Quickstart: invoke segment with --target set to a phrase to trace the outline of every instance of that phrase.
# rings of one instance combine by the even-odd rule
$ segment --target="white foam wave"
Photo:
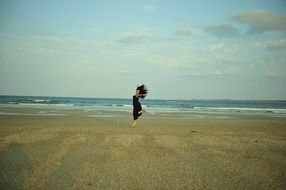
[[[51,100],[40,99],[36,99],[32,101],[38,103],[47,102],[51,102]]]
[[[226,107],[194,107],[194,109],[201,110],[208,110],[225,111],[243,111],[248,112],[246,111],[255,112],[265,112],[272,113],[270,112],[277,113],[285,113],[286,115],[286,109],[282,109],[266,108],[246,108],[234,107],[230,108]]]

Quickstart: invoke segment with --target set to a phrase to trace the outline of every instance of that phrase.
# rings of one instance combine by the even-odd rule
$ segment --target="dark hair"
[[[147,95],[148,91],[148,90],[144,84],[140,86],[138,86],[136,90],[139,90],[140,96],[140,98],[144,99]]]

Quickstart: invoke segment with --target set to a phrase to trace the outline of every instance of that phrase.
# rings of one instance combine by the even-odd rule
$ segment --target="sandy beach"
[[[0,176],[0,189],[158,189],[286,189],[286,118],[264,117],[254,117],[202,118],[190,119],[186,116],[180,117],[174,113],[154,114],[146,113],[138,121],[138,126],[134,128],[130,127],[132,117],[130,113],[124,112],[92,111],[88,112],[74,109],[48,110],[29,108],[12,108],[6,107],[0,109]]]

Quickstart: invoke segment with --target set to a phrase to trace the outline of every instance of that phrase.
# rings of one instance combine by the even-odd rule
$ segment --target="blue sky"
[[[286,76],[286,0],[232,0],[204,1],[182,0],[171,1],[155,0],[92,0],[56,0],[45,1],[39,0],[0,0],[0,94],[19,95],[104,97],[128,98],[132,95],[137,84],[147,84],[150,90],[149,98],[170,99],[286,99],[286,88],[284,83]]]

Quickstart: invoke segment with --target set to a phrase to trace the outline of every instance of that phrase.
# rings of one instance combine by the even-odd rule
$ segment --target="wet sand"
[[[48,110],[5,108],[1,108],[0,123],[0,189],[157,189],[286,189],[286,118],[258,117],[244,117],[189,119],[183,119],[174,114],[169,113],[160,115],[145,114],[139,119],[137,128],[128,127],[131,123],[129,113],[107,112],[86,112],[79,110],[62,110],[58,111]]]

